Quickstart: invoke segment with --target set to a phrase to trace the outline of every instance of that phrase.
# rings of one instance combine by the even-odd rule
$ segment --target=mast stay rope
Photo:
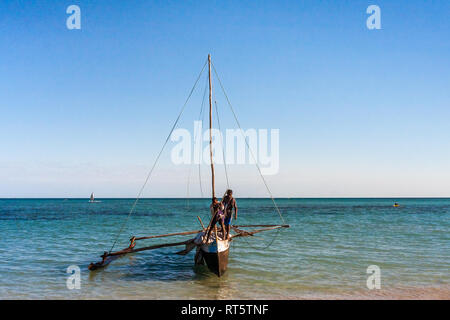
[[[263,182],[269,194],[275,208],[283,224],[285,224],[285,221],[277,204],[276,203],[272,193],[263,175],[262,174],[260,167],[257,160],[254,155],[252,150],[246,138],[242,128],[234,110],[228,97],[223,86],[219,76],[213,63],[212,65],[213,69],[223,93],[225,97],[236,122],[244,139],[248,149],[254,161]]]
[[[201,177],[201,164],[202,148],[199,148],[199,159],[198,170],[199,186],[200,190],[201,198],[203,198],[203,191]],[[203,124],[204,104],[205,100],[208,81],[206,81],[204,89],[202,101],[198,120],[200,122]],[[194,164],[193,162],[189,169],[188,179],[187,184],[187,205],[189,211],[190,187],[190,180],[192,168]],[[195,135],[194,140],[194,145],[198,145],[199,134],[200,136],[200,141],[202,141],[202,134],[200,129]],[[208,80],[207,77],[206,80]]]
[[[187,98],[182,107],[180,112],[173,125],[163,145],[150,170],[130,210],[124,222],[119,230],[109,251],[111,253],[115,246],[129,218],[134,211],[139,200],[145,188],[145,187],[149,180],[159,159],[169,140],[185,109],[189,100],[191,97],[204,70],[206,66],[208,61],[205,62]]]
[[[222,154],[224,165],[225,174],[227,183],[227,189],[230,189],[230,187],[228,173],[227,166],[225,154],[225,148],[223,142],[223,136],[221,141],[220,141],[222,148]],[[219,132],[223,133],[222,132],[220,124],[218,109],[217,102],[215,98],[214,96],[214,98],[215,108],[217,121]]]

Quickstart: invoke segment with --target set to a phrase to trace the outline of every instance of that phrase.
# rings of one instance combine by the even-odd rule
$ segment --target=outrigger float
[[[184,246],[186,247],[182,250],[175,253],[179,255],[186,255],[196,247],[196,252],[194,260],[195,265],[207,265],[208,269],[219,277],[223,275],[227,270],[230,244],[235,238],[252,236],[257,233],[284,228],[289,228],[289,224],[255,225],[239,225],[231,226],[232,235],[226,240],[224,236],[224,230],[220,227],[218,228],[213,215],[207,227],[205,227],[200,217],[197,216],[201,226],[200,230],[189,231],[158,235],[138,237],[135,236],[131,237],[129,246],[121,250],[113,252],[115,241],[110,251],[101,255],[102,261],[95,263],[91,263],[88,267],[89,270],[94,271],[105,267],[118,258],[125,255],[148,250],[153,250],[168,247]],[[209,84],[209,131],[210,137],[209,141],[210,151],[211,173],[212,199],[215,199],[215,175],[213,158],[212,139],[212,92],[211,69],[211,56],[208,54]],[[195,235],[195,237],[183,241],[167,243],[162,243],[144,247],[136,248],[136,241],[167,237],[189,235]],[[141,194],[143,189],[151,174],[159,157],[158,156],[128,216],[132,213]],[[274,205],[282,221],[284,221],[264,178],[261,174],[261,177],[270,195]],[[227,97],[228,104],[232,110],[239,128],[242,130]],[[169,135],[170,136],[178,121],[184,109],[184,106]],[[195,87],[195,83],[185,104],[185,106]],[[206,65],[206,62],[197,80],[197,83]],[[244,230],[241,228],[250,228],[250,230]],[[162,148],[164,148],[168,140],[168,138]],[[259,172],[261,172],[258,165],[256,164]],[[223,89],[219,78],[219,83]]]

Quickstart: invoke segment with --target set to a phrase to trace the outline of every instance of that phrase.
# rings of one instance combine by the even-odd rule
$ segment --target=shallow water
[[[227,274],[220,279],[201,268],[193,268],[194,251],[186,256],[174,255],[180,248],[169,248],[138,253],[118,259],[102,271],[90,272],[86,269],[90,262],[100,260],[99,255],[110,248],[133,203],[133,199],[103,199],[98,203],[90,203],[85,199],[2,199],[0,205],[0,299],[248,299],[357,298],[366,299],[419,298],[450,298],[450,199],[400,199],[401,208],[392,208],[393,199],[278,199],[277,203],[291,228],[263,233],[247,238],[236,239],[232,243]],[[197,214],[207,223],[209,199],[144,199],[139,202],[136,212],[130,217],[115,248],[121,249],[127,246],[129,237],[193,230],[199,227]],[[240,224],[281,223],[269,199],[238,199]],[[81,267],[81,290],[68,290],[66,284],[66,268],[72,264]],[[368,276],[366,272],[368,265],[378,265],[381,270],[381,290],[369,290],[365,284]],[[143,240],[138,246],[173,241],[180,241],[190,236]]]

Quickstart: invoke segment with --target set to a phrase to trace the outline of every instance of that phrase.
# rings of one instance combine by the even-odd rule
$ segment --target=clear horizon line
[[[390,196],[381,196],[359,197],[340,197],[330,196],[328,197],[274,197],[274,199],[450,199],[450,196],[402,196],[398,197]],[[21,199],[89,199],[89,197],[0,197],[0,200]],[[211,199],[211,197],[141,197],[140,200],[145,199]],[[97,197],[94,199],[136,199],[136,197]],[[269,197],[234,197],[240,199],[272,199]]]

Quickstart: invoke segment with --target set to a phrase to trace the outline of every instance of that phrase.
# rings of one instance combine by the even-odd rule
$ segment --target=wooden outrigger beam
[[[232,236],[232,238],[239,237],[252,236],[257,233],[265,231],[273,230],[281,228],[286,228],[290,226],[288,225],[275,225],[275,226],[262,229],[255,230],[250,232],[238,229],[237,226],[233,226],[233,230],[237,232],[239,233],[237,234]]]
[[[128,254],[147,250],[160,249],[158,248],[177,246],[186,245],[186,249],[178,253],[181,254],[189,252],[194,245],[192,245],[195,238],[179,242],[169,243],[165,243],[134,249],[137,240],[151,239],[156,238],[183,235],[196,234],[204,230],[193,230],[195,231],[190,231],[174,233],[160,235],[141,237],[134,237],[134,236],[130,239],[130,243],[129,247],[115,252],[106,252],[101,256],[103,260],[99,262],[95,263],[91,263],[88,268],[91,270],[95,270],[106,266],[118,257]]]
[[[190,231],[184,232],[174,233],[159,235],[152,236],[140,237],[135,238],[135,240],[140,240],[149,239],[165,237],[181,235],[186,235],[198,233],[202,231],[203,230],[196,230],[194,231]]]
[[[234,225],[233,227],[239,228],[244,227],[279,227],[288,228],[291,226],[289,225]]]
[[[135,237],[130,238],[130,247],[114,252],[106,252],[101,256],[103,260],[99,262],[90,264],[88,268],[91,270],[96,270],[106,266],[118,257],[128,254],[142,251],[151,250],[167,247],[186,245],[186,249],[176,253],[179,254],[184,255],[191,251],[196,246],[194,243],[195,238],[189,239],[184,241],[169,243],[165,243],[134,249],[135,241],[139,240],[156,238],[172,236],[193,234],[201,232],[203,230],[197,230],[193,231],[175,233],[137,238]],[[243,225],[239,226],[232,226],[232,228],[237,234],[231,236],[231,238],[250,236],[252,236],[257,233],[282,228],[289,228],[289,225]],[[265,228],[251,231],[246,231],[238,229],[240,227],[263,227]]]
[[[165,247],[169,247],[183,245],[187,244],[193,241],[193,239],[189,239],[184,241],[172,243],[167,243],[149,246],[136,249],[134,249],[128,248],[117,252],[109,253],[108,256],[112,256],[125,254],[138,252],[147,250],[151,250]]]
[[[179,246],[192,244],[195,238],[179,242],[171,243],[166,243],[149,246],[136,249],[132,247],[134,243],[130,244],[130,247],[124,249],[116,252],[106,253],[100,257],[104,258],[101,262],[95,263],[91,263],[88,268],[91,270],[95,270],[106,266],[116,258],[123,255],[142,251],[149,250],[157,249],[165,247]]]

